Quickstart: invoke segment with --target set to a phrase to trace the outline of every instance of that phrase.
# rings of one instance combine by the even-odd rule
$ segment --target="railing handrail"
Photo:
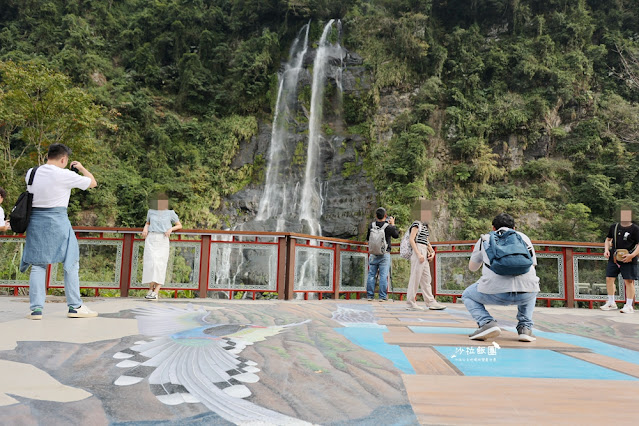
[[[174,232],[174,234],[191,235],[232,235],[266,237],[290,237],[300,239],[310,239],[325,242],[363,246],[367,245],[367,241],[360,241],[321,236],[291,232],[253,231],[227,230],[189,229],[182,229]],[[141,233],[144,228],[106,227],[74,226],[73,231],[81,233],[111,233],[134,234]],[[563,247],[592,248],[603,248],[605,243],[592,242],[558,241],[540,240],[530,240],[535,246]],[[449,246],[474,245],[477,240],[453,240],[449,241],[431,241],[432,246]],[[399,243],[393,243],[393,246],[399,246]]]

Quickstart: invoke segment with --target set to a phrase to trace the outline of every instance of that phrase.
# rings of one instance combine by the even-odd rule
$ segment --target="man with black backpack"
[[[376,212],[376,221],[372,222],[369,226],[366,239],[369,243],[369,270],[367,282],[367,300],[372,301],[374,297],[375,283],[375,277],[379,271],[379,301],[383,303],[387,298],[388,278],[390,267],[391,238],[399,238],[399,232],[395,226],[395,221],[394,217],[387,217],[385,208],[378,208]]]
[[[532,317],[537,295],[540,290],[535,268],[537,261],[533,246],[529,238],[524,234],[514,230],[515,224],[514,219],[506,213],[501,213],[492,220],[493,231],[481,237],[474,247],[469,264],[469,270],[475,271],[482,267],[482,276],[477,282],[469,286],[462,294],[462,299],[469,312],[478,325],[478,329],[468,336],[472,340],[484,340],[497,337],[501,332],[496,320],[486,310],[485,305],[489,304],[506,306],[511,305],[518,305],[517,330],[519,341],[530,342],[537,340],[532,334],[533,321]]]
[[[69,162],[71,149],[62,144],[56,143],[49,146],[46,164],[28,170],[25,179],[28,185],[29,192],[33,194],[31,214],[26,231],[26,239],[20,267],[21,272],[26,272],[30,265],[29,291],[31,314],[27,317],[34,320],[42,320],[42,311],[44,306],[46,293],[45,283],[47,266],[54,263],[62,263],[64,271],[65,295],[67,300],[68,310],[67,316],[71,318],[82,318],[95,317],[99,315],[84,305],[80,297],[79,280],[79,246],[67,214],[67,210],[72,188],[84,190],[96,187],[97,183],[93,175],[78,161]],[[66,168],[70,163],[70,170]]]

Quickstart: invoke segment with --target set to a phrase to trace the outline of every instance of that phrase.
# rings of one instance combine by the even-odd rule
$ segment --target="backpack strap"
[[[615,226],[615,228],[613,236],[613,251],[616,251],[617,247],[617,232],[619,224],[620,223],[616,223]]]
[[[39,167],[40,166],[37,166],[32,169],[27,185],[29,186],[32,185],[36,172]]]

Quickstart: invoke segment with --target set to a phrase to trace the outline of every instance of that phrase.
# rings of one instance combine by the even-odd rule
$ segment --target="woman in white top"
[[[169,204],[167,195],[161,194],[154,200],[151,201],[151,208],[147,213],[147,218],[141,237],[145,239],[145,245],[143,263],[143,273],[142,284],[149,284],[149,291],[145,297],[147,299],[157,300],[160,288],[165,282],[168,260],[170,249],[169,245],[171,233],[182,228],[182,226],[176,213],[172,210],[168,209]]]
[[[419,214],[420,220],[415,220],[409,229],[410,235],[410,241],[413,251],[410,261],[411,263],[411,271],[407,293],[407,310],[423,310],[423,308],[417,304],[416,299],[417,290],[420,289],[427,308],[434,310],[446,309],[446,306],[438,303],[432,294],[430,267],[429,262],[435,257],[435,252],[430,243],[429,238],[429,229],[428,224],[432,215],[430,208],[425,200],[418,201],[419,210],[415,209]]]

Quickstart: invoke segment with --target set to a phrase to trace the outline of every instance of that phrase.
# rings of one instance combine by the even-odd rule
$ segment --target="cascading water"
[[[272,218],[277,218],[277,231],[284,231],[286,217],[293,217],[296,205],[297,191],[296,187],[291,188],[290,182],[283,178],[290,167],[291,150],[288,144],[290,123],[293,119],[292,112],[296,110],[297,101],[297,89],[300,73],[308,47],[309,23],[303,27],[290,48],[289,61],[285,66],[280,79],[272,130],[268,165],[264,192],[260,201],[256,221],[262,221]],[[302,34],[304,35],[303,43],[299,44]]]
[[[288,61],[279,77],[277,98],[273,120],[264,191],[261,198],[255,220],[241,225],[242,230],[290,231],[322,236],[322,229],[320,223],[327,186],[327,182],[322,182],[320,158],[322,138],[323,104],[328,75],[335,79],[340,98],[342,89],[342,70],[332,66],[337,58],[342,62],[344,51],[340,45],[341,21],[330,20],[324,27],[313,62],[310,106],[310,113],[298,98],[298,87],[301,77],[306,75],[304,59],[308,49],[310,22],[301,29],[291,47]],[[300,252],[296,269],[296,285],[303,287],[313,287],[326,285],[326,271],[320,276],[319,251],[312,249]],[[338,29],[338,41],[333,45],[328,40],[334,26]],[[228,272],[224,279],[234,284],[239,275]],[[302,147],[306,141],[306,164],[300,161],[303,157]],[[306,116],[308,120],[308,139],[304,137]]]
[[[311,96],[311,106],[309,122],[309,134],[304,184],[302,190],[300,220],[305,227],[308,234],[321,236],[321,226],[319,221],[322,212],[323,202],[320,189],[321,185],[317,177],[318,160],[320,151],[321,133],[321,127],[323,111],[324,90],[326,83],[326,75],[329,53],[331,46],[327,39],[335,20],[330,20],[324,28],[320,39],[313,66],[313,76]],[[318,255],[314,250],[307,253],[307,258],[302,264],[299,278],[301,286],[312,286],[318,283]]]

